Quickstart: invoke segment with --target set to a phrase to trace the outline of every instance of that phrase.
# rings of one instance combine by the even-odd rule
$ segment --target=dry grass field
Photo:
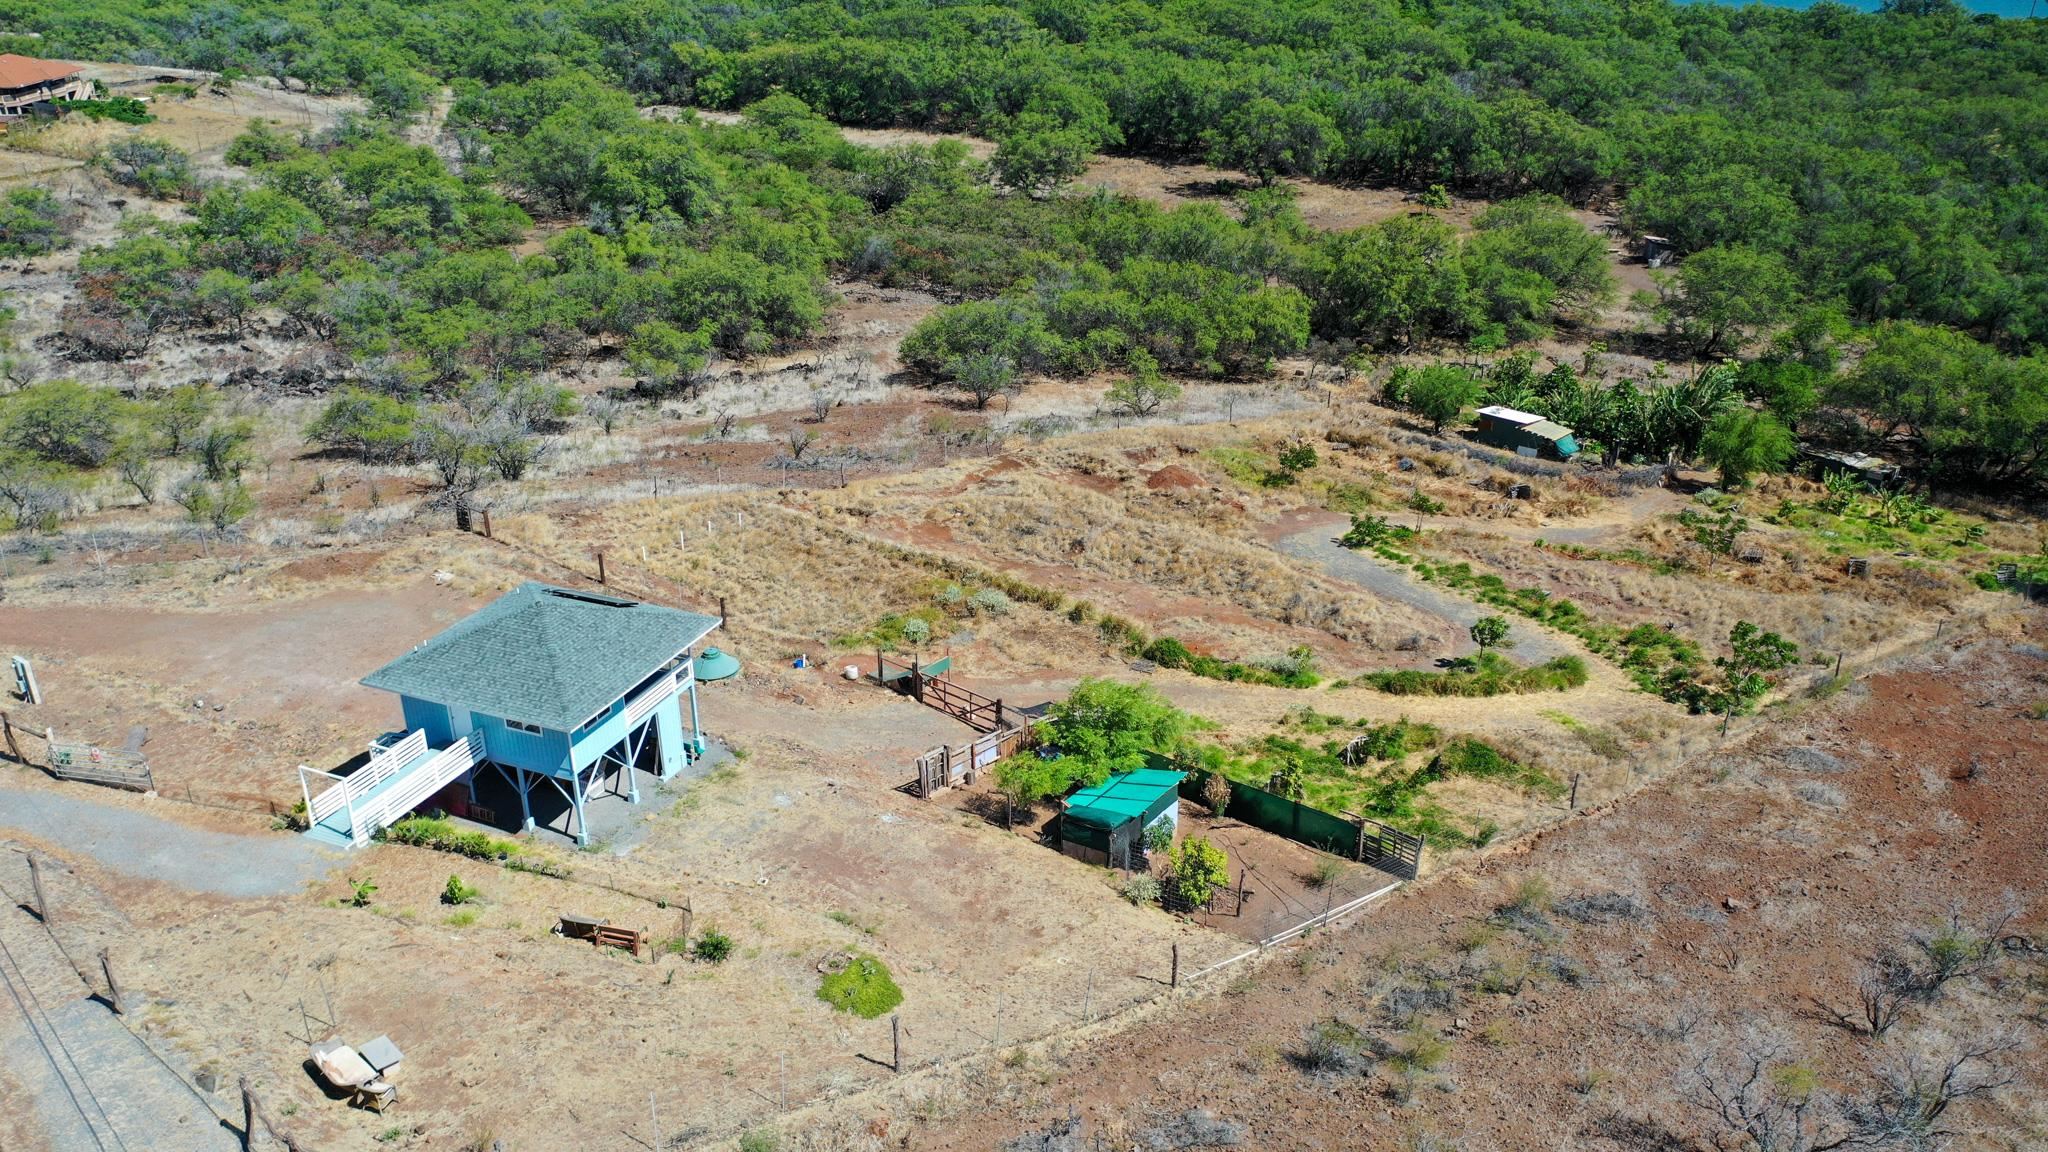
[[[1730,510],[1700,472],[1637,488],[1596,466],[1537,476],[1375,403],[1377,376],[1287,360],[1265,381],[1188,382],[1183,400],[1139,421],[1105,410],[1102,380],[1038,380],[980,411],[905,378],[898,345],[939,297],[845,281],[817,341],[726,364],[695,394],[634,406],[611,428],[579,416],[523,478],[487,487],[488,531],[456,532],[426,463],[369,463],[304,442],[322,386],[269,387],[320,351],[273,316],[231,342],[167,337],[145,363],[38,362],[36,372],[128,391],[223,379],[221,418],[251,422],[248,520],[214,532],[102,473],[79,489],[61,534],[15,533],[0,544],[0,636],[36,666],[46,701],[5,704],[27,765],[6,764],[0,838],[47,861],[64,914],[47,926],[69,957],[109,954],[139,1006],[127,1021],[181,1076],[224,1076],[206,1104],[239,1125],[233,1078],[248,1076],[278,1125],[317,1149],[978,1148],[1247,1147],[1687,1149],[1700,1133],[1686,1077],[1740,1047],[1745,1018],[1774,1028],[1810,1091],[1850,1091],[1883,1048],[1813,1020],[1805,991],[1840,1004],[1862,956],[1963,904],[1972,917],[2038,888],[2048,682],[2039,614],[1979,585],[1988,558],[2038,548],[2038,525],[2019,509],[1950,504],[1923,514],[1831,505],[1811,482],[1772,477],[1739,497],[1740,548],[1710,548],[1699,522]],[[728,616],[713,641],[746,671],[703,692],[704,725],[733,758],[654,792],[585,851],[548,832],[522,838],[528,872],[398,843],[328,854],[294,837],[297,765],[334,769],[401,718],[361,677],[527,579],[592,589]],[[1421,882],[1346,922],[1205,972],[1374,875],[1185,801],[1184,828],[1212,834],[1258,877],[1250,916],[1177,915],[1121,898],[1122,877],[1039,842],[1054,809],[1040,804],[1006,831],[989,780],[926,802],[904,790],[919,752],[973,738],[966,726],[843,670],[896,659],[950,657],[952,679],[1017,708],[1060,699],[1086,677],[1148,684],[1196,718],[1197,739],[1229,756],[1407,721],[1496,749],[1515,775],[1430,773],[1436,746],[1346,768],[1347,795],[1398,786],[1453,834],[1428,845]],[[1915,1012],[1909,1033],[1924,1056],[1949,1037],[2011,1036],[2013,1084],[1963,1107],[1971,1150],[2040,1146],[2041,918],[2030,908],[1985,968]],[[1698,647],[1706,676],[1742,620],[1783,633],[1802,649],[1764,709],[1729,726],[1648,691],[1602,637],[1653,624]],[[45,181],[81,206],[80,245],[114,236],[122,215],[84,158],[129,127],[71,120],[0,148],[0,179]],[[226,141],[256,116],[306,128],[333,123],[347,104],[238,84],[228,95],[159,100],[154,126],[218,177]],[[1472,620],[1506,611],[1519,664],[1583,660],[1583,684],[1492,696],[1395,694],[1372,673],[1430,674],[1473,652]],[[305,1067],[307,1043],[333,1029],[356,1041],[387,1032],[407,1051],[400,1108],[382,1117],[328,1098]],[[559,915],[599,916],[673,940],[686,914],[735,942],[724,963],[603,951],[551,934]],[[158,789],[146,798],[48,779],[43,731],[112,748],[141,737]],[[57,1147],[25,1032],[0,1011],[0,1147]],[[892,1071],[889,1018],[857,1019],[817,999],[822,961],[868,952],[895,974],[906,1069]],[[0,271],[27,356],[46,354],[77,248]],[[1169,203],[1216,196],[1231,172],[1103,159],[1084,181]],[[1303,183],[1298,203],[1316,227],[1349,227],[1409,210],[1398,193]],[[1237,670],[1234,681],[1147,661],[1132,638],[1170,639]],[[595,355],[550,379],[588,399],[626,379],[618,359]],[[1576,605],[1574,629],[1482,601],[1487,576],[1531,603]],[[297,853],[310,881],[225,889],[271,853]],[[1403,537],[1377,552],[1336,547],[1353,515],[1383,516]],[[102,815],[123,837],[23,815],[43,804]],[[150,863],[202,833],[213,846],[173,870]],[[75,1003],[99,985],[92,971],[45,986]],[[442,903],[451,873],[482,890],[478,903]],[[1275,683],[1307,653],[1314,686]],[[871,144],[924,138],[894,130],[847,134]],[[1307,445],[1315,465],[1283,469],[1281,452]],[[22,907],[6,933],[45,931]],[[153,71],[106,74],[145,92]],[[1049,1132],[1073,1114],[1087,1143]],[[186,205],[129,205],[175,219]]]

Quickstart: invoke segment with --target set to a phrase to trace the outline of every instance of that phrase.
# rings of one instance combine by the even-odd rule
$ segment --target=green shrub
[[[1162,887],[1157,879],[1147,873],[1135,873],[1123,882],[1119,890],[1121,897],[1136,906],[1144,906],[1157,903],[1162,893]]]
[[[1172,847],[1174,836],[1174,824],[1163,819],[1148,826],[1144,834],[1144,845],[1147,852],[1154,854],[1166,852]]]
[[[852,1013],[865,1019],[874,1019],[886,1014],[901,1004],[904,998],[886,966],[873,956],[859,952],[843,971],[825,974],[816,995],[838,1010]]]
[[[1246,664],[1193,653],[1183,642],[1171,637],[1158,637],[1145,644],[1138,655],[1162,667],[1183,670],[1200,677],[1222,681],[1292,688],[1309,688],[1321,683],[1321,677],[1315,670],[1312,650],[1304,646],[1291,649],[1286,655],[1258,664]]]
[[[695,958],[710,964],[720,964],[730,956],[735,947],[734,942],[729,935],[714,927],[708,927],[699,934],[692,951]]]
[[[111,119],[123,123],[138,125],[148,123],[154,119],[142,101],[127,97],[113,97],[108,99],[71,101],[64,105],[66,111],[79,113],[95,120]]]
[[[458,875],[450,874],[440,899],[446,905],[461,905],[473,902],[480,898],[480,890],[474,886],[466,883]]]
[[[1227,856],[1223,850],[1201,836],[1189,836],[1181,841],[1172,854],[1171,873],[1176,895],[1192,907],[1199,908],[1207,905],[1218,889],[1227,887],[1229,881]]]
[[[1386,543],[1404,543],[1413,539],[1416,534],[1413,528],[1392,524],[1386,517],[1368,514],[1353,516],[1351,527],[1339,541],[1342,546],[1353,549],[1374,547]]]
[[[495,837],[481,831],[460,828],[444,815],[407,817],[385,828],[379,837],[388,842],[429,848],[481,860],[506,861],[523,854],[526,850],[516,842]]]
[[[1476,656],[1453,662],[1450,668],[1437,672],[1406,670],[1366,673],[1355,681],[1390,695],[1480,697],[1547,691],[1563,691],[1584,686],[1590,677],[1583,658],[1573,655],[1559,657],[1538,666],[1518,668],[1498,653],[1484,650]]]
[[[1411,494],[1405,504],[1408,508],[1416,512],[1428,515],[1441,514],[1445,509],[1444,503],[1429,496],[1417,488]]]

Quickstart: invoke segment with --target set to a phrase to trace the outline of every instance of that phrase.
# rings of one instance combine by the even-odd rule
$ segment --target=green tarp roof
[[[664,607],[527,582],[361,680],[366,686],[562,731],[572,731],[719,625],[717,618]]]
[[[1148,816],[1164,796],[1173,796],[1177,801],[1177,789],[1185,773],[1163,769],[1147,768],[1112,776],[1102,784],[1082,789],[1066,798],[1065,817],[1101,828],[1114,829],[1131,820]]]

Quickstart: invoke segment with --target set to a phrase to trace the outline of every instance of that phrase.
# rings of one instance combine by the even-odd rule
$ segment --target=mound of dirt
[[[1167,465],[1150,474],[1146,482],[1147,488],[1154,491],[1173,490],[1181,490],[1206,486],[1205,482],[1199,475],[1180,465]]]

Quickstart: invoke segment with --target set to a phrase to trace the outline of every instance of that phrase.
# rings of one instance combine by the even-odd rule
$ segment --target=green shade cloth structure
[[[1178,788],[1185,774],[1174,770],[1147,768],[1112,776],[1102,784],[1082,789],[1066,798],[1065,819],[1107,830],[1113,830],[1134,819],[1147,825],[1178,801]]]
[[[697,680],[706,682],[727,679],[740,673],[741,665],[737,658],[716,647],[708,647],[694,659],[694,667]]]

